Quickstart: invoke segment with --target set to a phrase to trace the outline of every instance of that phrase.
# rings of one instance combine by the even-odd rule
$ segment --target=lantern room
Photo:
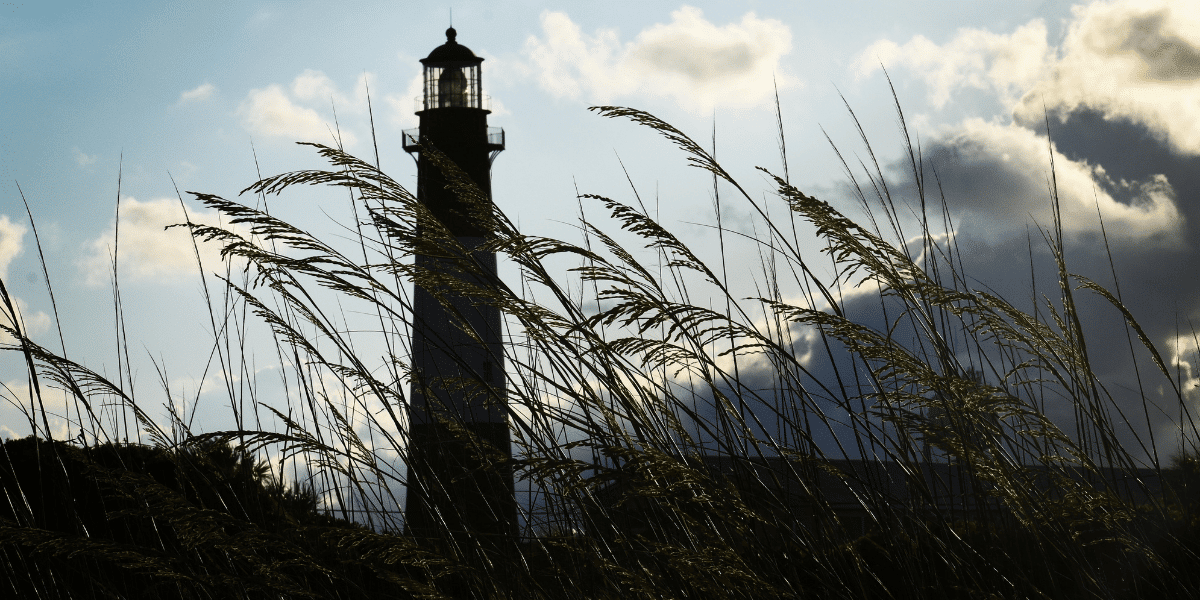
[[[456,42],[456,29],[450,28],[446,30],[447,42],[433,50],[428,57],[420,61],[424,67],[424,90],[422,110],[429,110],[445,108],[469,108],[486,110],[483,102],[480,65],[484,58],[475,56],[471,50]]]

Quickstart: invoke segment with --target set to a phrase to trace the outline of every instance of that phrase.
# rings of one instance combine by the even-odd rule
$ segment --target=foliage
[[[268,597],[267,590],[289,590],[301,596],[321,596],[335,584],[355,588],[380,584],[373,578],[354,573],[354,564],[337,555],[337,542],[367,534],[357,526],[315,512],[315,496],[298,489],[285,491],[265,477],[265,466],[226,445],[208,443],[171,450],[145,446],[108,443],[84,448],[29,437],[4,443],[0,465],[0,485],[8,501],[0,518],[0,539],[4,540],[6,577],[25,598],[49,595],[103,596]]]

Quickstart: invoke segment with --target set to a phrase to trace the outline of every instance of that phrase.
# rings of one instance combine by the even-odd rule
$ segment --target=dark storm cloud
[[[1055,171],[1064,208],[1065,254],[1070,272],[1085,275],[1115,291],[1114,270],[1123,300],[1169,363],[1180,366],[1185,394],[1193,411],[1199,398],[1190,380],[1197,360],[1190,322],[1200,326],[1200,207],[1200,158],[1174,153],[1166,141],[1143,125],[1081,108],[1049,121],[1056,154]],[[1050,227],[1049,163],[1045,137],[1040,137],[1041,157],[1017,156],[1019,151],[1033,147],[1022,138],[1044,135],[1044,123],[1038,122],[1022,133],[1019,127],[967,128],[925,144],[929,182],[936,168],[951,213],[959,223],[956,242],[974,289],[991,289],[1025,311],[1033,311],[1036,298],[1060,296],[1052,258],[1037,227]],[[1158,395],[1165,382],[1135,338],[1133,343],[1143,382],[1153,381],[1144,392],[1157,406],[1143,407],[1127,334],[1115,309],[1089,292],[1079,292],[1080,312],[1088,337],[1089,356],[1097,373],[1135,425],[1122,434],[1128,449],[1148,441],[1147,415],[1164,456],[1175,449],[1181,407],[1168,394]],[[915,186],[906,162],[899,161],[889,166],[896,188],[907,202],[915,202]],[[866,298],[848,309],[870,323],[881,324],[877,299]],[[1064,428],[1074,419],[1072,406],[1050,404],[1046,411]],[[1102,206],[1112,263],[1097,218],[1097,202]],[[1175,347],[1181,335],[1185,345]]]
[[[1164,250],[1180,246],[1186,221],[1180,215],[1172,182],[1160,173],[1142,173],[1137,179],[1114,178],[1105,165],[1084,156],[1068,156],[1056,145],[1052,149],[1042,131],[975,119],[966,121],[953,132],[924,143],[928,183],[939,185],[961,226],[958,233],[968,233],[995,241],[1015,235],[1023,236],[1027,224],[1051,225],[1053,218],[1050,188],[1053,183],[1058,193],[1065,231],[1069,238],[1087,237],[1099,231],[1099,220],[1102,215],[1114,245]],[[904,162],[892,165],[892,174],[912,196],[915,192],[914,179]]]
[[[1057,151],[1068,160],[1055,162],[1061,197],[1080,192],[1063,188],[1062,173],[1083,165],[1091,166],[1096,197],[1109,196],[1117,214],[1120,206],[1130,207],[1132,217],[1148,209],[1148,190],[1157,184],[1175,212],[1171,223],[1151,218],[1148,211],[1123,222],[1105,215],[1105,225],[1119,276],[1126,286],[1130,302],[1158,304],[1160,309],[1145,316],[1153,320],[1166,305],[1177,306],[1182,318],[1196,313],[1200,273],[1196,271],[1200,235],[1200,158],[1175,153],[1146,127],[1123,119],[1108,119],[1094,110],[1078,109],[1061,121],[1051,119],[1051,134]],[[991,239],[993,248],[1017,245],[1025,252],[1025,227],[1034,223],[1010,207],[1029,207],[1033,215],[1045,214],[1051,202],[1045,179],[1051,174],[1046,156],[1040,157],[1044,169],[1031,173],[1012,169],[1013,160],[1002,157],[1004,148],[965,148],[958,137],[934,141],[930,154],[945,186],[947,203],[955,214],[981,212],[997,218],[1007,212],[1010,220],[1001,227],[1017,235],[989,236],[987,225],[960,228],[960,244],[973,243],[961,237]],[[1105,281],[1110,270],[1094,202],[1088,215],[1086,203],[1065,217],[1080,219],[1063,225],[1076,234],[1068,238],[1067,253],[1076,270]],[[988,264],[967,256],[984,273],[1007,270],[1009,266]],[[1163,238],[1178,235],[1177,243],[1163,244]],[[903,163],[895,164],[893,173],[902,173]],[[1155,231],[1154,226],[1168,226],[1168,231]],[[1041,218],[1041,226],[1050,226],[1050,220]],[[1168,311],[1173,326],[1175,310]],[[955,159],[970,154],[970,160]],[[1121,227],[1139,227],[1135,232]],[[1030,181],[1041,181],[1040,189]]]
[[[1101,165],[1109,177],[1115,180],[1144,180],[1157,175],[1164,175],[1176,192],[1177,202],[1190,230],[1194,229],[1200,207],[1200,158],[1193,156],[1183,156],[1172,151],[1168,143],[1145,126],[1122,118],[1107,118],[1099,111],[1080,107],[1062,119],[1051,120],[1051,134],[1058,150],[1071,159]],[[1042,124],[1037,122],[1033,127],[1041,128]],[[1193,231],[1187,237],[1194,239]]]
[[[1200,102],[1200,8],[1191,0],[1120,0],[1082,4],[1074,9],[1062,37],[1051,42],[1044,22],[1036,19],[1008,34],[965,28],[940,45],[918,35],[904,45],[880,39],[859,57],[859,76],[875,72],[881,59],[897,79],[905,68],[928,83],[931,107],[939,108],[961,89],[990,90],[1009,114],[965,120],[931,139],[922,136],[928,202],[935,204],[941,191],[954,223],[954,240],[968,288],[998,294],[1016,307],[1052,324],[1046,304],[1059,305],[1060,291],[1056,264],[1041,232],[1054,224],[1053,194],[1058,198],[1067,268],[1116,291],[1115,271],[1122,300],[1160,351],[1183,391],[1183,405],[1113,306],[1089,291],[1074,293],[1091,366],[1112,399],[1118,440],[1135,458],[1167,457],[1178,448],[1181,430],[1194,437],[1187,423],[1200,407],[1197,342],[1190,323],[1200,324]],[[836,391],[814,399],[810,411],[823,410],[831,425],[817,438],[823,450],[836,453],[836,441],[848,442],[854,416],[864,410],[852,397],[871,391],[869,376],[845,348],[833,344],[827,353],[818,340],[805,338],[793,348],[811,374],[803,379],[805,388],[816,393],[822,383]],[[919,329],[901,319],[896,301],[860,291],[846,297],[842,310],[850,320],[890,334],[912,349],[923,339]],[[739,365],[737,381],[762,399],[747,401],[767,432],[778,435],[772,412],[797,397],[780,398],[778,365],[749,360]],[[902,218],[920,205],[913,176],[904,160],[884,168]],[[1060,389],[1043,393],[1044,410],[1063,431],[1075,432],[1077,408]],[[951,349],[960,365],[984,369],[991,384],[999,381],[959,329]],[[858,203],[853,194],[830,193],[826,199],[849,215]],[[702,415],[712,421],[712,390],[696,392]],[[983,359],[998,360],[995,346],[983,343]],[[910,219],[904,238],[921,233]],[[735,395],[735,386],[720,385],[722,394]],[[1044,115],[1050,113],[1048,138]]]
[[[1198,361],[1188,319],[1200,324],[1200,183],[1200,158],[1182,155],[1146,126],[1082,108],[1050,121],[1058,186],[1064,213],[1065,253],[1069,271],[1090,277],[1115,292],[1114,269],[1123,303],[1132,311],[1172,369],[1178,366],[1188,412],[1198,408],[1193,369]],[[953,241],[970,288],[998,294],[1017,308],[1049,322],[1045,302],[1059,303],[1058,273],[1052,255],[1037,227],[1051,227],[1050,150],[1042,121],[1023,127],[974,122],[924,145],[929,183],[935,168],[958,231]],[[1075,294],[1092,368],[1115,401],[1116,438],[1135,457],[1143,461],[1156,455],[1163,461],[1178,448],[1180,427],[1190,419],[1138,340],[1125,329],[1119,312],[1102,298],[1085,290]],[[800,337],[791,348],[811,374],[799,378],[812,396],[805,399],[816,443],[830,455],[872,453],[870,446],[859,449],[852,434],[856,424],[862,432],[864,404],[854,397],[872,392],[869,373],[836,341],[826,349],[819,337]],[[755,432],[786,440],[775,411],[801,399],[793,392],[780,394],[780,368],[766,361],[746,359],[738,365],[740,389],[728,384],[716,386],[730,399],[740,395],[762,424]],[[919,333],[907,321],[896,322],[902,307],[864,288],[847,295],[842,309],[851,321],[891,333],[908,348],[918,350]],[[1076,431],[1077,407],[1054,391],[1043,395],[1045,413],[1066,432]],[[887,166],[891,188],[900,202],[917,207],[915,182],[904,161]],[[951,343],[960,365],[980,369],[994,385],[1000,378],[959,331]],[[717,424],[711,390],[695,390],[696,407],[704,420]],[[828,199],[843,208],[857,204],[851,197],[832,194]],[[983,352],[991,362],[999,359],[994,346],[983,344]],[[1096,213],[1104,214],[1108,248]],[[878,434],[879,418],[870,418]]]

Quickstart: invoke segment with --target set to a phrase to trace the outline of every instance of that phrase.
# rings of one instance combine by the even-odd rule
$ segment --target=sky
[[[119,235],[118,273],[133,385],[143,406],[158,418],[165,414],[163,388],[210,406],[199,429],[227,428],[228,405],[210,363],[212,336],[195,258],[187,234],[164,226],[183,221],[180,199],[195,222],[217,222],[187,191],[232,197],[263,175],[324,166],[314,152],[295,141],[341,142],[352,155],[378,156],[382,168],[403,185],[415,184],[415,162],[401,150],[401,130],[416,127],[421,58],[443,42],[452,15],[459,41],[483,58],[483,92],[490,96],[489,125],[505,128],[507,147],[493,165],[495,202],[526,232],[577,240],[578,191],[632,201],[631,181],[667,227],[714,258],[712,183],[654,132],[589,112],[591,105],[612,104],[645,109],[709,145],[730,173],[761,195],[772,187],[756,166],[782,172],[774,106],[778,94],[791,182],[852,215],[857,204],[835,147],[851,161],[868,160],[849,106],[898,194],[912,194],[887,69],[909,128],[938,174],[971,277],[1011,298],[1029,298],[1028,235],[1051,222],[1048,188],[1051,151],[1062,208],[1067,258],[1074,270],[1109,285],[1113,280],[1097,216],[1102,214],[1124,300],[1178,373],[1189,403],[1197,403],[1196,341],[1189,328],[1200,316],[1200,198],[1200,4],[1183,0],[1088,2],[1001,1],[823,2],[368,2],[42,2],[0,3],[0,275],[30,334],[52,348],[65,347],[69,357],[103,374],[117,372],[111,252]],[[304,189],[272,200],[271,213],[320,236],[342,239],[352,218],[345,196],[327,189]],[[1091,344],[1096,368],[1115,391],[1137,389],[1123,328],[1098,328]],[[30,426],[14,404],[27,401],[29,388],[19,356],[0,356],[0,436],[25,436]],[[738,265],[758,264],[748,247],[729,257],[737,285],[755,283]],[[751,208],[730,204],[725,223],[751,231]],[[261,373],[278,368],[278,358],[264,351],[253,367]],[[1170,440],[1170,415],[1154,415],[1150,426]],[[201,249],[206,272],[218,269],[215,248]],[[1112,320],[1114,312],[1089,303],[1086,316]],[[43,255],[55,301],[52,305],[39,255]]]

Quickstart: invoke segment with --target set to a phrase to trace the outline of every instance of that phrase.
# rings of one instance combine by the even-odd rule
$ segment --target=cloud
[[[77,147],[72,147],[72,153],[73,157],[79,166],[86,167],[95,163],[97,159],[97,155],[89,155],[84,153]]]
[[[210,98],[216,90],[215,86],[206,82],[195,88],[181,93],[178,101],[182,103],[201,102]]]
[[[13,380],[0,384],[0,409],[12,407],[23,407],[24,411],[28,411],[32,401],[37,402],[30,385],[24,380]],[[48,385],[44,382],[39,386],[41,393],[41,404],[49,414],[60,417],[64,416],[69,407],[74,414],[74,406],[73,397],[61,389],[52,385]]]
[[[600,30],[589,36],[564,13],[548,11],[541,14],[543,37],[531,36],[526,41],[525,52],[542,88],[557,97],[581,98],[588,102],[603,103],[624,96],[647,94],[670,98],[693,112],[706,112],[715,106],[746,107],[768,103],[774,96],[774,79],[783,87],[794,85],[793,79],[780,71],[780,59],[791,50],[791,31],[784,23],[773,19],[760,19],[752,12],[745,14],[740,22],[718,26],[706,20],[700,9],[686,6],[673,12],[671,23],[654,25],[640,32],[632,42],[622,44],[615,30]]]
[[[1054,171],[1062,209],[1067,270],[1092,278],[1121,296],[1121,300],[1162,354],[1171,370],[1179,369],[1183,402],[1192,410],[1200,407],[1200,395],[1191,382],[1198,359],[1194,344],[1179,342],[1200,315],[1200,280],[1192,276],[1200,246],[1200,203],[1200,157],[1175,154],[1143,124],[1080,108],[1052,127]],[[937,169],[938,183],[959,230],[954,243],[960,252],[962,273],[1028,311],[1033,297],[1044,293],[1054,298],[1057,276],[1049,253],[1036,230],[1029,248],[1025,226],[1035,219],[1044,227],[1050,225],[1050,147],[1044,134],[1019,125],[971,119],[923,144],[927,165]],[[1180,427],[1191,436],[1190,425],[1179,420],[1179,403],[1151,363],[1134,340],[1132,352],[1118,314],[1102,300],[1086,292],[1077,292],[1082,323],[1088,331],[1088,355],[1093,368],[1128,415],[1138,415],[1128,427],[1145,437],[1148,431],[1156,434],[1162,455],[1168,455],[1180,438]],[[915,187],[910,175],[892,191],[915,199]],[[1073,415],[1053,414],[1056,423],[1070,431]],[[1138,389],[1146,389],[1149,410],[1144,410]],[[905,161],[891,164],[892,174],[906,169]],[[1128,449],[1137,448],[1136,441],[1121,433]],[[1097,212],[1104,216],[1103,238]]]
[[[328,143],[338,134],[346,147],[354,147],[358,138],[346,125],[346,119],[334,119],[335,115],[366,115],[368,106],[368,88],[377,89],[374,73],[364,72],[358,76],[350,94],[343,93],[330,78],[320,71],[306,69],[287,86],[273,84],[263,88],[251,90],[238,109],[244,127],[253,134],[269,137],[281,137],[297,141],[314,141]]]
[[[495,117],[510,115],[511,113],[501,101],[493,97],[489,97],[484,107],[491,111],[491,115]]]
[[[901,45],[886,39],[877,41],[859,54],[851,66],[858,80],[870,76],[881,68],[907,68],[923,79],[928,87],[929,101],[939,108],[943,107],[957,88],[967,87],[998,92],[1011,105],[1027,90],[1050,72],[1054,54],[1047,41],[1047,31],[1044,21],[1037,19],[1019,28],[1008,36],[977,29],[961,28],[950,42],[941,46],[920,35]]]
[[[1031,219],[1045,228],[1054,223],[1048,185],[1051,173],[1050,153],[1045,136],[1015,124],[1004,125],[973,118],[965,120],[953,133],[935,139],[927,151],[938,171],[940,188],[965,224],[972,227],[975,235],[989,238],[1023,236]],[[1111,241],[1122,247],[1136,245],[1161,248],[1180,248],[1185,244],[1186,222],[1176,202],[1176,192],[1164,175],[1154,174],[1139,180],[1114,180],[1102,166],[1070,158],[1053,148],[1053,173],[1059,198],[1064,232],[1075,241],[1100,230],[1098,213],[1102,216]]]
[[[0,215],[0,281],[5,282],[9,295],[13,294],[12,282],[9,276],[8,269],[17,256],[23,253],[23,236],[28,230],[23,224],[12,222],[7,215]],[[51,324],[50,316],[41,311],[32,311],[24,298],[11,296],[17,315],[9,315],[7,309],[0,305],[0,323],[9,326],[14,322],[19,323],[26,335],[34,336],[46,332]],[[0,333],[0,345],[12,343],[13,338],[6,333]]]
[[[34,415],[34,424],[40,437],[46,437],[40,410],[45,409],[53,437],[60,440],[69,439],[79,434],[80,422],[79,413],[73,396],[44,380],[40,386],[40,401],[34,396],[28,383],[23,380],[0,382],[0,422],[8,424],[0,427],[0,435],[10,439],[18,439],[34,432],[30,425],[29,415]]]
[[[309,101],[326,101],[335,100],[334,95],[339,95],[330,79],[321,72],[310,69],[306,69],[303,73],[294,79],[292,85],[292,92],[298,99]]]
[[[0,280],[9,281],[8,274],[8,268],[14,259],[23,252],[23,237],[27,230],[24,225],[14,222],[6,215],[0,214]]]
[[[331,101],[338,111],[365,113],[367,108],[367,94],[368,88],[378,89],[376,83],[376,79],[374,74],[366,72],[359,75],[353,87],[353,93],[348,95],[340,91],[331,79],[321,72],[310,69],[306,70],[294,79],[291,87],[293,95],[300,100],[317,104],[329,105]]]
[[[150,280],[169,283],[196,276],[196,259],[190,234],[183,228],[163,229],[167,226],[185,222],[189,217],[192,222],[210,225],[221,225],[216,211],[197,211],[189,209],[186,217],[177,199],[160,199],[144,202],[128,197],[121,200],[120,209],[119,272],[122,278],[134,281]],[[83,273],[85,283],[91,287],[109,283],[111,275],[111,259],[116,233],[111,227],[107,233],[84,243],[84,255],[78,264]],[[214,243],[199,243],[202,264],[207,270],[221,264],[218,245]],[[244,235],[245,231],[235,227],[231,229]]]
[[[42,311],[33,311],[25,300],[20,297],[13,297],[14,304],[17,312],[17,318],[25,335],[34,338],[49,331],[52,324],[51,316]],[[0,334],[0,343],[8,343],[13,339],[6,334]],[[4,321],[9,321],[7,314]]]
[[[927,82],[930,103],[941,109],[957,89],[972,88],[993,91],[1018,121],[1028,124],[1041,123],[1045,107],[1063,117],[1081,109],[1097,110],[1111,119],[1127,119],[1145,126],[1180,152],[1200,156],[1200,39],[1200,4],[1186,0],[1120,0],[1075,6],[1061,47],[1054,48],[1047,43],[1047,29],[1042,19],[1034,20],[1005,36],[977,29],[961,29],[951,41],[939,45],[919,35],[902,44],[880,39],[858,55],[852,68],[860,79],[876,72],[880,66],[909,69]]]
[[[1198,433],[1194,419],[1200,409],[1200,371],[1197,367],[1197,361],[1200,357],[1200,342],[1195,335],[1189,333],[1188,335],[1176,336],[1163,345],[1170,366],[1177,374],[1177,384],[1182,392],[1187,410],[1191,414],[1190,427],[1184,426],[1185,432],[1192,440]],[[1169,422],[1159,429],[1159,435],[1174,437],[1179,435],[1178,427]]]
[[[251,90],[236,112],[242,119],[243,126],[251,133],[266,137],[282,137],[297,141],[330,142],[336,133],[334,122],[323,119],[314,109],[296,105],[279,85],[272,84],[265,88]],[[341,127],[341,139],[346,146],[353,146],[357,140],[354,134],[346,129]],[[315,87],[302,87],[305,93],[316,93]]]
[[[1200,255],[1200,100],[1200,4],[1177,0],[1089,2],[1074,8],[1060,40],[1051,44],[1046,24],[1036,19],[1004,34],[963,28],[942,44],[919,36],[902,43],[880,39],[858,55],[853,67],[860,79],[878,72],[880,65],[913,73],[927,85],[929,104],[941,109],[961,90],[980,90],[997,101],[1001,114],[944,125],[920,141],[929,197],[943,196],[956,227],[955,242],[966,277],[1025,307],[1042,293],[1054,298],[1057,276],[1052,257],[1035,230],[1030,248],[1026,226],[1051,226],[1051,185],[1056,185],[1061,205],[1067,268],[1122,293],[1120,299],[1185,383],[1181,399],[1174,397],[1167,382],[1145,383],[1158,370],[1136,347],[1132,354],[1120,317],[1101,298],[1078,292],[1080,320],[1088,331],[1088,354],[1093,368],[1127,415],[1137,415],[1120,436],[1130,450],[1140,443],[1130,436],[1158,432],[1159,452],[1169,452],[1190,426],[1179,421],[1179,400],[1192,409],[1200,407],[1194,367],[1200,362],[1195,345],[1179,342],[1200,315],[1200,280],[1191,276]],[[916,206],[916,183],[904,159],[884,167],[893,193]],[[1070,410],[1051,415],[1058,425],[1072,431]],[[1044,110],[1054,116],[1047,133]],[[1138,389],[1146,389],[1147,410]]]
[[[911,70],[927,84],[930,103],[941,108],[959,88],[989,90],[1012,114],[1012,125],[975,118],[942,129],[924,151],[936,167],[948,201],[972,234],[995,242],[1006,236],[1022,237],[1030,217],[1043,225],[1050,224],[1048,143],[1044,131],[1044,106],[1061,118],[1051,129],[1054,141],[1054,173],[1062,204],[1064,229],[1076,244],[1087,244],[1100,234],[1098,209],[1114,242],[1143,256],[1144,249],[1183,251],[1197,246],[1191,198],[1200,191],[1189,167],[1159,149],[1162,145],[1191,156],[1200,154],[1200,59],[1200,5],[1169,0],[1131,2],[1123,0],[1075,6],[1060,47],[1049,46],[1046,24],[1038,18],[1004,35],[976,29],[961,29],[944,45],[917,36],[903,44],[881,39],[860,53],[852,68],[860,78],[876,73],[881,65]],[[900,163],[893,172],[912,177]]]
[[[1015,108],[1015,116],[1023,121],[1041,120],[1043,104],[1064,115],[1082,107],[1101,111],[1110,118],[1124,118],[1143,125],[1168,142],[1175,151],[1200,156],[1200,4],[1186,0],[1136,0],[1115,2],[1101,2],[1076,7],[1063,44],[1062,57],[1050,75],[1029,91]]]
[[[389,108],[389,122],[394,126],[401,129],[418,127],[419,119],[414,113],[420,109],[419,104],[423,95],[423,74],[419,72],[410,80],[406,91],[402,94],[389,94],[384,97],[386,104]]]

